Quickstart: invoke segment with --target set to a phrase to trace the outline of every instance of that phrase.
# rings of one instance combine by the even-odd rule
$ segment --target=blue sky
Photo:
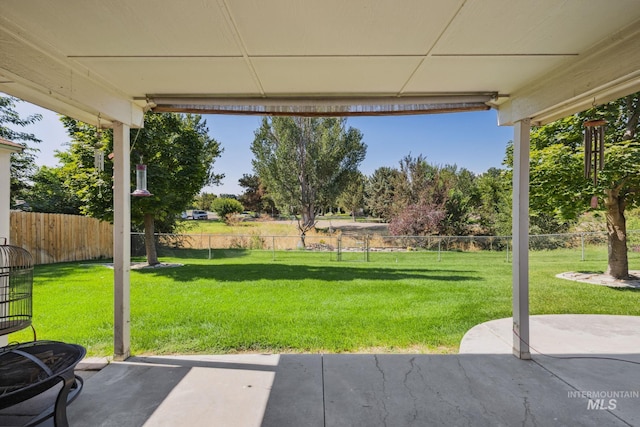
[[[367,144],[367,156],[359,168],[365,175],[370,175],[380,166],[397,167],[401,158],[409,154],[416,156],[420,154],[426,156],[428,162],[440,165],[453,164],[466,168],[475,173],[481,173],[492,167],[501,167],[507,142],[513,139],[512,127],[497,127],[497,112],[492,111],[449,114],[386,117],[360,117],[347,119],[348,125],[359,129],[364,135],[363,141]],[[261,118],[247,116],[205,115],[210,135],[222,144],[224,151],[213,167],[217,173],[226,174],[221,186],[209,187],[203,191],[215,193],[239,194],[243,191],[238,185],[238,179],[245,173],[252,173],[250,145]],[[54,150],[65,150],[64,144],[70,141],[55,113],[21,101],[16,108],[22,117],[36,112],[43,115],[43,120],[29,127],[28,131],[33,133],[43,141],[39,146],[38,164],[52,166],[57,164],[54,154]],[[150,190],[153,184],[149,183]]]

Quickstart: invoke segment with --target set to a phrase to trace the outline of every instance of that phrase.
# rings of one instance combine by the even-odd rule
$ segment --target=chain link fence
[[[316,235],[306,236],[303,246],[300,236],[266,236],[254,234],[244,235],[195,234],[156,234],[156,243],[159,256],[185,258],[214,258],[217,250],[269,251],[275,259],[285,259],[288,253],[299,251],[311,252],[335,261],[367,262],[376,260],[376,254],[395,252],[432,253],[439,260],[449,252],[503,252],[506,261],[510,261],[511,253],[511,236],[397,236],[346,234]],[[530,235],[530,250],[534,252],[562,249],[575,251],[577,260],[588,260],[596,252],[598,257],[606,256],[607,244],[607,234],[603,232]],[[144,234],[140,233],[132,233],[132,256],[145,256]],[[630,252],[640,253],[640,229],[627,232],[628,247]]]

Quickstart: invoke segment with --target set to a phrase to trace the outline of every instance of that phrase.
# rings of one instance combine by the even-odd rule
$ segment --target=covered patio
[[[604,426],[640,424],[640,390],[639,317],[595,315],[532,315],[533,361],[525,364],[512,356],[510,319],[501,319],[478,325],[464,336],[458,355],[389,354],[262,354],[133,357],[101,367],[100,361],[85,361],[80,374],[86,378],[82,396],[68,408],[70,425],[134,427],[178,426],[205,427],[213,425],[238,427],[409,426],[441,425],[474,426]],[[40,413],[35,401],[10,410],[13,414]],[[0,412],[0,424],[16,421],[21,417],[7,417],[5,411]]]
[[[555,1],[521,2],[501,0],[357,1],[298,2],[281,0],[271,2],[249,1],[88,1],[72,0],[61,3],[32,0],[7,0],[0,3],[0,91],[94,125],[114,128],[114,267],[114,358],[121,361],[130,357],[130,129],[142,126],[145,110],[229,114],[360,115],[425,114],[496,108],[499,126],[514,126],[513,221],[513,313],[510,350],[518,359],[530,359],[528,235],[529,135],[531,126],[543,124],[640,90],[640,10],[637,0]],[[360,359],[383,375],[415,372],[395,368],[395,360],[411,367],[411,356],[282,356],[281,361],[295,360],[304,372],[306,363],[348,364]],[[549,370],[539,363],[528,365],[502,354],[491,358],[486,372],[537,382],[534,370]],[[479,356],[441,356],[460,376],[483,365]],[[7,236],[8,206],[0,206],[0,237]],[[437,397],[448,381],[444,375],[431,392]],[[540,406],[550,400],[541,382]],[[468,393],[490,394],[489,388],[466,389]],[[403,398],[421,399],[409,387]],[[462,417],[460,423],[473,424],[474,419]],[[398,425],[384,418],[377,424]],[[525,399],[523,414],[530,411]],[[340,395],[332,395],[339,405]],[[525,424],[535,420],[524,417]]]
[[[459,355],[390,354],[268,354],[139,356],[106,365],[104,360],[88,359],[79,366],[86,385],[81,395],[68,409],[70,425],[134,427],[181,426],[199,427],[218,426],[248,427],[399,426],[451,425],[464,426],[609,426],[640,425],[640,368],[640,334],[640,318],[634,316],[580,315],[532,315],[533,357],[530,363],[523,363],[511,355],[511,319],[498,319],[474,327],[462,339]],[[0,412],[0,426],[18,426],[52,403],[44,395]]]

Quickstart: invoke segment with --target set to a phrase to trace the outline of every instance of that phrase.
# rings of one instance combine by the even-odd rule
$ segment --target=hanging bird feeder
[[[586,179],[592,178],[593,180],[594,186],[597,185],[597,173],[604,168],[604,136],[605,128],[607,123],[606,120],[591,120],[584,123],[585,130],[584,137],[585,156],[584,159],[584,174]]]
[[[140,159],[140,163],[136,165],[136,190],[130,195],[138,197],[146,197],[154,195],[147,190],[147,166],[143,162],[142,156]]]

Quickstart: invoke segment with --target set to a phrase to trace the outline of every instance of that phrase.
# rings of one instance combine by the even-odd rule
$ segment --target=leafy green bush
[[[218,198],[213,201],[212,206],[212,210],[217,213],[218,216],[223,219],[232,214],[237,213],[241,213],[244,209],[241,203],[237,200],[229,198]]]

